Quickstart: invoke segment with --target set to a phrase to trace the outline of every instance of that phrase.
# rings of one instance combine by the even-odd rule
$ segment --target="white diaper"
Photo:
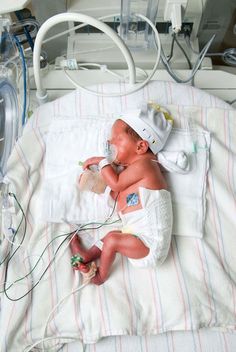
[[[148,255],[141,259],[129,259],[132,264],[139,267],[148,267],[162,264],[166,258],[169,250],[171,239],[173,218],[172,211],[171,194],[165,190],[150,190],[139,186],[139,193],[142,209],[131,212],[125,214],[119,213],[123,226],[123,232],[134,234],[139,237],[150,250]]]

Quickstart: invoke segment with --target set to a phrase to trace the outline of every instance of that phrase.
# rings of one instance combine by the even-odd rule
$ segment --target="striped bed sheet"
[[[235,284],[236,264],[235,210],[236,206],[235,183],[235,164],[236,142],[235,134],[236,112],[225,103],[216,98],[191,87],[167,82],[158,82],[154,81],[135,94],[118,98],[91,97],[89,94],[76,91],[39,108],[26,126],[22,137],[17,143],[9,160],[7,178],[10,183],[10,190],[15,193],[25,213],[27,227],[25,232],[23,224],[19,229],[17,240],[22,244],[9,262],[6,259],[0,268],[1,288],[6,280],[7,285],[26,275],[38,260],[44,248],[46,249],[36,271],[11,287],[1,295],[0,328],[0,344],[2,352],[23,351],[42,338],[46,327],[46,337],[53,337],[44,345],[51,351],[122,351],[193,351],[233,351],[236,346],[235,338],[236,288]],[[57,304],[67,295],[81,284],[81,277],[70,269],[70,251],[65,245],[38,284],[40,276],[62,242],[63,235],[72,229],[68,226],[41,222],[39,216],[39,200],[45,169],[45,140],[52,120],[57,116],[79,116],[88,114],[112,114],[122,109],[136,107],[140,100],[154,100],[167,107],[174,113],[176,125],[180,128],[186,128],[189,119],[211,132],[212,138],[210,157],[210,167],[207,178],[207,207],[205,229],[202,239],[174,236],[172,242],[169,256],[164,266],[156,270],[152,269],[139,271],[131,267],[125,258],[117,257],[110,279],[103,285],[98,287],[89,284],[83,290],[74,293],[56,309]],[[1,245],[2,257],[6,256],[12,246],[5,238]],[[23,215],[16,205],[16,213],[12,218],[15,229],[20,222]],[[99,85],[104,92],[124,88],[116,85]],[[50,320],[46,326],[48,315],[55,308]],[[34,284],[38,285],[31,291]]]

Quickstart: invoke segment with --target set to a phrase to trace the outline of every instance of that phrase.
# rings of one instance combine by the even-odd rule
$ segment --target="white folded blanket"
[[[83,161],[87,158],[94,155],[103,155],[103,145],[107,138],[113,120],[102,117],[89,117],[73,119],[64,118],[61,116],[54,119],[51,125],[46,144],[45,177],[41,197],[43,204],[40,208],[42,220],[49,222],[60,222],[67,221],[71,223],[88,223],[92,221],[104,222],[112,210],[112,205],[108,201],[107,194],[99,195],[85,191],[79,191],[77,183],[82,170],[79,161]],[[194,131],[179,129],[173,129],[165,149],[166,153],[184,151],[188,157],[190,165],[190,171],[185,174],[181,174],[166,172],[166,176],[172,196],[174,213],[173,234],[180,235],[202,237],[205,212],[205,183],[208,166],[208,151],[210,144],[210,138],[209,133],[202,130]],[[198,147],[194,149],[193,144]]]
[[[25,214],[15,245],[25,237],[24,241],[9,263],[7,270],[7,285],[15,283],[8,291],[9,297],[16,299],[25,294],[24,298],[13,302],[3,294],[1,298],[0,331],[0,351],[5,352],[26,350],[28,346],[42,338],[43,332],[50,313],[54,310],[48,325],[46,337],[51,338],[67,336],[80,340],[84,343],[93,343],[100,339],[106,340],[106,336],[129,335],[144,335],[145,337],[171,331],[167,343],[168,349],[174,331],[205,329],[230,329],[235,332],[236,259],[235,254],[236,241],[235,232],[236,225],[235,214],[235,186],[236,170],[235,166],[236,140],[235,128],[236,122],[236,111],[220,109],[221,103],[211,96],[202,99],[210,108],[201,107],[198,98],[200,94],[194,88],[167,82],[152,81],[135,95],[114,99],[92,98],[87,94],[75,91],[53,102],[43,105],[37,110],[24,129],[23,136],[18,141],[9,160],[7,177],[10,183],[10,191],[15,193]],[[72,230],[65,224],[42,224],[39,219],[39,197],[48,177],[48,165],[45,159],[45,141],[52,119],[59,115],[65,117],[88,115],[100,111],[102,115],[106,116],[116,109],[136,107],[140,99],[155,99],[160,103],[181,104],[177,106],[166,106],[175,117],[175,126],[185,128],[190,118],[212,133],[210,153],[210,166],[207,178],[207,207],[203,239],[180,236],[173,236],[168,258],[159,269],[137,269],[124,257],[117,256],[109,278],[103,286],[90,285],[68,297],[69,293],[80,285],[80,275],[71,270],[68,240],[64,243],[65,233]],[[37,283],[40,276],[52,259],[60,245],[55,264],[52,264],[39,284],[31,291],[33,283]],[[67,341],[52,339],[45,345],[45,349],[52,351],[60,348],[56,343]],[[44,250],[43,257],[35,271],[22,281],[16,282],[33,268]],[[191,335],[195,349],[201,351],[201,336]],[[11,246],[6,238],[2,244],[3,258],[7,254]],[[16,227],[22,220],[22,213],[16,204]],[[122,347],[119,339],[108,343],[111,349]],[[0,267],[0,275],[3,279],[7,264],[7,259]],[[84,152],[74,147],[76,165],[80,157],[79,152]],[[198,154],[205,152],[204,146],[198,145]],[[88,231],[95,239],[98,230]],[[76,135],[75,144],[80,135],[80,131],[77,127]],[[54,167],[62,161],[60,155]],[[65,167],[60,166],[62,171],[68,171]],[[13,246],[12,252],[16,250],[17,246]],[[153,341],[147,340],[149,346]],[[189,220],[185,213],[185,221]],[[86,346],[92,350],[94,346]],[[105,91],[110,91],[108,86]]]

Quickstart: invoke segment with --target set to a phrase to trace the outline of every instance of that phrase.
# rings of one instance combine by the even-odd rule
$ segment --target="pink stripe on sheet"
[[[100,308],[101,315],[100,315],[102,319],[101,318],[102,322],[101,322],[103,334],[106,336],[108,332],[106,326],[105,318],[104,316],[103,309],[102,298],[101,287],[96,285],[95,287],[97,296],[98,296],[99,306],[99,310]]]
[[[19,163],[21,164],[25,172],[24,174],[25,178],[25,182],[26,186],[25,194],[27,194],[30,192],[31,195],[30,189],[32,191],[34,187],[33,186],[30,180],[28,172],[29,168],[29,164],[28,163],[25,155],[19,143],[17,143],[15,147],[15,150],[18,156]],[[30,226],[30,231],[32,235],[33,229],[33,227],[28,215],[33,219],[33,217],[31,213],[28,208],[27,213],[26,215],[25,213],[27,225],[27,228],[28,230]],[[24,181],[22,178],[21,182]],[[28,169],[26,166],[27,163]],[[23,175],[20,176],[23,177]],[[17,195],[16,196],[17,198]],[[33,223],[33,220],[32,221]]]
[[[213,221],[215,229],[216,238],[218,251],[218,254],[222,268],[227,273],[231,283],[232,294],[232,298],[233,302],[234,312],[236,312],[235,293],[234,283],[232,280],[231,275],[227,261],[227,257],[225,252],[224,239],[224,235],[221,222],[222,222],[221,217],[220,208],[219,210],[218,201],[220,205],[220,199],[217,199],[218,195],[215,189],[213,174],[210,169],[208,179],[209,180],[208,187],[211,199],[212,207]],[[230,143],[229,144],[230,138],[230,129],[228,123],[228,118],[225,117],[226,111],[224,113],[224,117],[222,129],[224,132],[224,143],[227,147],[228,151],[228,166],[229,164],[229,159],[231,154]],[[227,178],[228,169],[224,176]],[[230,185],[230,181],[228,178],[228,182]],[[234,189],[230,189],[232,193]],[[227,145],[228,142],[228,147]]]
[[[126,273],[124,262],[127,259],[122,256],[121,257],[122,272],[123,276],[123,285],[125,293],[126,298],[127,300],[130,313],[129,315],[130,317],[130,322],[131,334],[135,334],[134,328],[133,315],[131,307],[132,307],[128,292],[127,285],[127,281],[125,277],[126,276],[125,271]]]
[[[217,225],[216,204],[215,206],[216,201],[214,196],[213,193],[212,186],[213,188],[212,181],[213,176],[212,174],[210,170],[209,170],[208,174],[207,183],[207,187],[209,191],[209,194],[212,206],[212,225],[214,228],[213,232],[215,233],[216,241],[218,252],[218,257],[223,268],[223,262],[221,254],[220,246],[219,242],[219,238]],[[209,218],[210,216],[210,211],[209,213]]]
[[[150,269],[149,272],[150,279],[151,283],[153,300],[154,300],[155,304],[154,309],[155,309],[156,323],[156,330],[158,331],[165,330],[163,329],[162,314],[162,305],[160,299],[159,289],[158,284],[158,277],[156,277],[157,272],[153,269]],[[157,294],[158,292],[159,302],[157,299]]]
[[[209,327],[212,321],[212,314],[213,310],[212,306],[211,295],[209,294],[209,290],[207,282],[206,275],[207,270],[204,266],[203,259],[200,251],[199,244],[199,240],[197,239],[195,239],[195,244],[197,248],[197,252],[199,257],[199,259],[201,266],[203,277],[203,281],[206,289],[207,299],[209,304],[210,312],[210,318],[208,323]]]
[[[182,115],[180,111],[180,107],[178,104],[178,116],[175,116],[175,126],[176,124],[176,119],[178,121],[178,125],[181,129],[182,127]]]
[[[8,321],[6,321],[6,333],[4,341],[5,343],[5,351],[7,352],[8,348],[7,339],[9,337],[8,332],[9,326],[11,326],[11,321],[15,319],[14,318],[13,316],[15,311],[16,302],[12,302],[11,312],[10,310],[10,312]],[[30,343],[28,339],[27,341],[27,334],[24,328],[25,340],[28,342],[26,343]]]
[[[119,341],[119,351],[122,352],[124,350],[122,346],[122,336],[118,336],[118,338],[117,338]],[[117,352],[118,352],[118,351],[117,350]]]
[[[105,330],[107,335],[109,335],[111,333],[110,320],[111,314],[109,314],[108,301],[107,303],[106,292],[106,287],[103,286],[105,285],[103,285],[99,286],[100,290],[99,290],[101,305],[103,308],[102,315],[103,313],[104,326],[105,326],[104,330]]]
[[[224,115],[224,132],[225,140],[224,142],[226,146],[228,151],[227,166],[227,176],[229,193],[232,195],[234,203],[235,211],[236,209],[236,202],[235,193],[233,185],[234,163],[234,158],[233,153],[231,149],[231,138],[229,124],[229,111],[225,110]],[[231,274],[229,273],[232,286],[233,299],[234,311],[236,315],[236,307],[235,288],[233,280],[232,282]],[[225,261],[227,264],[227,269],[229,270],[227,260],[225,257]]]
[[[177,278],[178,284],[179,284],[179,288],[180,296],[182,301],[184,318],[185,326],[185,330],[187,330],[187,313],[186,304],[182,287],[181,279],[180,274],[181,270],[179,260],[178,262],[178,258],[176,258],[176,254],[175,256],[176,251],[174,251],[173,246],[173,240],[171,243],[170,249],[171,257],[172,255],[174,265]],[[191,325],[189,328],[191,329]]]
[[[221,335],[223,337],[224,347],[224,352],[233,352],[229,350],[228,342],[227,341],[227,337],[225,333],[223,331]]]
[[[76,325],[78,329],[79,335],[83,341],[83,331],[81,327],[80,328],[80,324],[79,320],[81,320],[81,315],[79,311],[79,305],[78,294],[80,295],[80,291],[77,292],[79,293],[74,293],[73,295],[74,311],[74,318]],[[78,273],[76,272],[74,272],[73,279],[73,287],[75,287],[77,282],[77,278],[76,277]]]
[[[96,344],[92,344],[92,345],[89,345],[89,348],[91,346],[91,351],[96,352],[97,351],[96,346]],[[78,350],[78,352],[79,352],[79,351]]]
[[[42,155],[46,154],[45,153],[46,148],[41,134],[39,130],[33,129],[34,134],[36,138],[36,140],[38,143],[40,147]],[[44,161],[42,164],[42,170],[44,170]]]
[[[32,306],[30,306],[29,309],[26,309],[25,314],[23,319],[24,323],[24,332],[25,340],[28,341],[29,341],[29,337],[26,335],[30,335],[31,339],[32,342],[33,340],[32,333],[33,321],[32,317],[33,313]],[[27,281],[27,289],[29,292],[32,286],[32,281],[31,276],[28,276]],[[26,267],[25,262],[24,265],[26,273],[28,273],[30,269]],[[18,294],[19,296],[24,294],[22,292],[21,290]],[[30,298],[30,292],[28,297]],[[29,302],[31,303],[31,301],[29,298]],[[24,290],[23,292],[25,293]]]
[[[133,323],[135,331],[138,329],[140,317],[139,309],[135,306],[135,302],[136,292],[135,293],[136,288],[135,284],[135,280],[132,279],[132,274],[130,268],[131,270],[132,265],[130,265],[128,258],[126,261],[126,268],[127,276],[126,274],[127,279],[126,279],[130,300],[133,303],[131,304],[133,316]]]
[[[201,330],[197,330],[198,341],[200,350],[200,352],[204,351],[202,350],[202,346],[201,335],[200,334]]]
[[[211,199],[212,206],[212,210],[213,224],[215,229],[214,233],[215,233],[218,252],[218,258],[220,259],[220,263],[222,267],[222,270],[228,273],[231,283],[234,310],[235,312],[235,298],[234,285],[232,281],[230,273],[228,271],[228,267],[227,260],[225,256],[224,249],[223,235],[221,229],[220,216],[217,203],[216,197],[216,193],[214,189],[214,185],[213,176],[209,171],[209,182],[210,180],[210,174],[211,176],[211,182],[208,183],[208,187]]]
[[[54,295],[55,287],[53,284],[54,281],[52,276],[53,272],[53,269],[51,265],[50,265],[47,272],[49,273],[48,282],[50,287],[50,291],[48,295],[51,299],[51,306],[52,310],[53,310],[57,303],[55,298]],[[55,310],[52,316],[51,315],[51,320],[48,324],[48,327],[50,327],[53,334],[59,333],[58,329],[55,322],[55,318],[54,320],[53,317],[56,317],[57,312]],[[47,223],[45,226],[45,230],[47,242],[48,244],[51,240],[50,235],[50,230],[49,232],[50,227]],[[46,251],[48,254],[48,263],[52,261],[51,246],[49,246]],[[51,326],[54,325],[54,327]]]
[[[148,342],[147,335],[144,336],[145,346],[145,351],[148,352],[149,348],[148,347]]]
[[[170,345],[169,338],[170,335],[171,337],[171,332],[167,332],[162,336],[164,336],[166,340],[166,344],[167,348],[166,351],[169,352],[173,352],[173,350]],[[172,341],[171,342],[172,344]]]
[[[49,294],[51,298],[51,304],[52,309],[53,309],[57,302],[56,296],[57,296],[56,286],[55,288],[53,284],[52,270],[51,265],[48,270],[49,270],[49,276],[48,280],[50,284],[51,289],[51,293]],[[35,141],[37,141],[39,146],[41,150],[41,154],[44,155],[45,151],[45,147],[42,135],[41,134],[40,129],[35,129],[34,127],[33,131],[35,136]],[[56,331],[59,335],[59,332],[56,325],[55,320],[52,319],[51,324],[54,324],[54,328],[51,327],[51,330],[54,334]],[[47,243],[49,243],[51,239],[51,238],[48,237],[48,232],[50,233],[48,225],[45,228],[45,235],[47,239]],[[43,162],[40,166],[40,168],[39,172],[42,173],[42,177],[43,177],[44,171],[44,160]],[[59,106],[55,101],[54,108],[54,114],[59,111]],[[49,263],[52,259],[50,251],[50,248],[48,248],[48,261]],[[33,315],[32,317],[33,312],[31,312],[31,326],[33,321]],[[42,237],[44,237],[43,235],[44,231],[42,231]],[[38,124],[38,119],[37,122]],[[50,322],[49,325],[50,327]]]
[[[170,333],[172,346],[172,352],[175,352],[175,349],[174,338],[172,330]]]
[[[233,137],[233,133],[235,133],[235,131],[232,131],[232,137],[231,135],[229,125],[229,116],[230,112],[225,110],[224,115],[224,127],[225,144],[228,150],[227,174],[228,184],[229,191],[233,198],[234,202],[235,209],[236,211],[236,200],[235,191],[233,186],[234,178],[234,155],[232,150],[231,149],[231,138]]]
[[[29,193],[33,188],[33,187],[30,181],[28,170],[29,170],[29,164],[25,155],[22,148],[21,147],[19,142],[15,146],[15,150],[18,156],[19,163],[22,165],[25,172],[25,176],[26,184],[25,194]],[[29,341],[28,334],[32,335],[32,310],[30,310],[31,314],[29,317],[29,311],[27,308],[23,319],[24,331],[24,332],[26,343],[31,343],[32,339],[32,336]],[[27,214],[25,214],[26,218],[27,232],[26,232],[29,236],[29,232],[32,236],[33,231],[33,227],[29,219],[29,214],[31,217],[33,223],[33,217],[31,213],[28,208]],[[30,290],[31,286],[31,280],[30,276],[28,276],[27,281],[27,290]],[[26,166],[25,164],[27,164],[27,168]],[[22,293],[19,294],[22,295]],[[21,177],[23,176],[22,174]],[[29,229],[30,226],[30,231]],[[27,273],[27,268],[26,271]]]

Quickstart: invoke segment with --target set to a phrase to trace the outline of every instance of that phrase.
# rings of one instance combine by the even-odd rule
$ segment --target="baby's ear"
[[[149,147],[149,145],[147,141],[145,140],[139,140],[137,143],[137,154],[143,154],[147,152]]]

